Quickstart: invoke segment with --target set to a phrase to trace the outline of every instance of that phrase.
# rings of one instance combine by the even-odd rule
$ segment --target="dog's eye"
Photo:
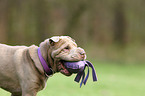
[[[67,49],[67,50],[71,48],[68,46],[64,48]]]
[[[69,46],[65,47],[63,50],[64,52],[68,52],[70,48]]]
[[[69,52],[70,47],[68,46],[66,47],[61,51],[65,52]]]

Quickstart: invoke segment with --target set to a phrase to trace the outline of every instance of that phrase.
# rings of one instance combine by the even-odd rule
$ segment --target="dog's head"
[[[71,37],[67,36],[55,36],[51,38],[46,40],[40,44],[40,48],[42,52],[42,55],[44,58],[52,68],[54,72],[60,72],[65,75],[68,76],[72,75],[71,74],[65,67],[63,63],[63,61],[80,61],[86,59],[86,54],[84,50],[82,48],[78,47],[74,40]]]

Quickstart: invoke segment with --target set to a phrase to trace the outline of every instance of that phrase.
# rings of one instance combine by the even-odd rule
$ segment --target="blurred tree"
[[[65,35],[71,36],[76,40],[77,40],[79,44],[81,43],[83,45],[82,43],[84,39],[84,34],[86,34],[84,31],[80,30],[79,29],[80,25],[81,26],[80,22],[84,22],[85,20],[83,21],[81,20],[82,16],[86,10],[87,5],[86,2],[82,2],[82,0],[77,1],[79,2],[75,2],[71,1],[73,2],[67,1],[68,11],[69,17],[67,19],[67,24],[65,29],[64,32]],[[79,30],[79,33],[78,31]]]
[[[94,0],[0,0],[0,43],[6,43],[14,45],[21,44],[30,45],[33,43],[38,44],[45,39],[55,35],[68,35],[74,38],[80,46],[88,48],[91,47],[90,53],[95,57],[100,58],[115,58],[119,57],[119,52],[112,49],[113,45],[121,45],[120,50],[125,49],[124,46],[134,46],[136,43],[144,48],[145,28],[145,8],[143,0],[137,0],[139,1],[133,0]],[[99,47],[103,46],[104,50]],[[136,49],[136,53],[139,54]],[[110,53],[113,54],[114,55],[110,55]],[[144,52],[139,52],[142,53]]]
[[[8,18],[8,0],[3,0],[5,1],[0,0],[0,41],[4,43],[8,42],[7,41],[7,29],[8,25],[7,27],[8,20],[7,22]]]
[[[115,20],[114,27],[114,42],[123,46],[125,46],[126,42],[127,44],[127,39],[126,32],[127,24],[125,23],[127,23],[124,10],[125,10],[124,7],[124,5],[122,1],[118,1],[120,2],[117,2],[116,6],[114,10],[115,10],[115,15],[114,13],[115,17],[114,20],[115,18],[114,22]]]

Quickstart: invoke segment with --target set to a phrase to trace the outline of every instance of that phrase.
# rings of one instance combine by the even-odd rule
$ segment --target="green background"
[[[46,87],[41,91],[39,92],[37,96],[145,96],[144,86],[145,86],[144,80],[145,82],[145,75],[144,77],[145,69],[144,71],[145,66],[143,65],[138,65],[140,66],[134,65],[123,65],[107,63],[93,62],[93,63],[95,66],[96,72],[98,77],[98,81],[97,82],[93,82],[92,80],[91,73],[89,79],[86,85],[81,88],[79,88],[79,84],[73,81],[76,75],[75,74],[70,77],[67,77],[59,73],[57,73],[53,76],[48,79]],[[10,96],[10,93],[6,92],[7,91],[0,90],[0,96]]]

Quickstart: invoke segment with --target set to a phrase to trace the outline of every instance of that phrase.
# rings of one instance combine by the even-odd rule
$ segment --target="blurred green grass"
[[[94,63],[98,78],[98,82],[93,82],[90,74],[90,77],[88,81],[86,86],[82,86],[82,88],[79,88],[79,84],[74,82],[73,80],[75,77],[75,75],[70,76],[72,77],[67,77],[59,73],[54,75],[54,76],[49,78],[45,89],[39,92],[37,96],[145,96],[145,90],[144,92],[145,84],[145,75],[144,77],[145,69],[145,65],[138,64],[134,65],[123,65],[119,64],[92,62]],[[0,96],[10,96],[10,93],[0,89]]]

